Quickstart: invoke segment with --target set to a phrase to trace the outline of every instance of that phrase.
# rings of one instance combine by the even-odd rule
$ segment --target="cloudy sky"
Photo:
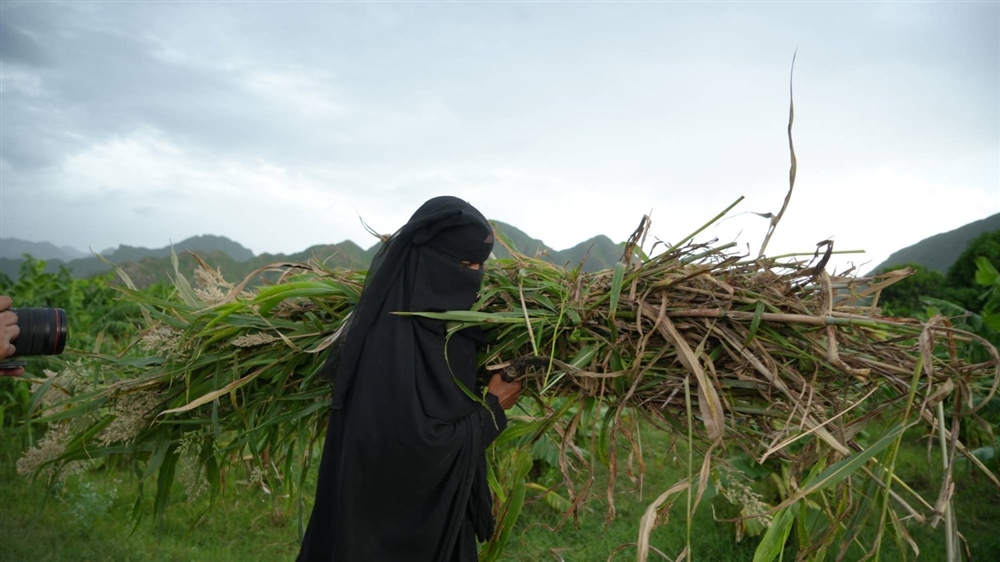
[[[122,244],[159,247],[199,234],[225,235],[259,253],[298,252],[311,245],[351,239],[366,247],[374,242],[359,223],[359,215],[378,231],[391,232],[431,195],[454,194],[560,250],[600,233],[623,241],[646,212],[652,214],[654,236],[673,242],[698,228],[742,195],[745,199],[726,220],[701,237],[735,240],[756,253],[768,224],[754,213],[778,212],[788,187],[789,71],[794,51],[795,143],[799,166],[795,193],[766,253],[811,252],[817,242],[832,237],[838,250],[867,250],[836,262],[875,265],[899,248],[1000,211],[1000,6],[997,2],[710,3],[438,2],[417,3],[247,2],[5,2],[0,13],[0,235],[97,251]]]

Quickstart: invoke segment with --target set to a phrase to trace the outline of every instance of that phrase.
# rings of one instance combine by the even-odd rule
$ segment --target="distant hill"
[[[514,250],[531,257],[555,251],[553,249],[545,245],[541,240],[535,239],[516,227],[499,221],[491,221],[495,230],[499,232],[502,238],[510,242]],[[499,239],[494,244],[494,255],[500,258],[508,258],[510,254]]]
[[[255,257],[252,251],[239,244],[225,237],[212,235],[201,235],[189,238],[173,245],[173,250],[178,253],[190,251],[200,254],[208,254],[218,252],[226,255],[233,260],[239,262],[250,260]],[[171,249],[170,245],[159,249],[151,249],[121,245],[110,253],[101,253],[105,257],[115,263],[122,263],[141,260],[150,257],[158,258],[169,257]]]
[[[350,240],[338,244],[316,245],[296,254],[273,254],[265,253],[246,261],[236,261],[230,256],[218,251],[208,252],[194,252],[207,263],[221,272],[224,278],[231,282],[240,282],[259,269],[275,263],[299,263],[314,260],[324,264],[330,268],[362,269],[367,267],[375,253],[377,245],[365,251]],[[137,286],[144,287],[157,282],[167,281],[173,274],[173,267],[168,256],[164,258],[146,257],[139,261],[119,264]],[[178,253],[178,266],[181,272],[187,274],[195,269],[197,262],[188,251]],[[265,280],[274,281],[274,276],[261,276],[251,281],[251,285],[261,283]]]
[[[193,252],[220,271],[227,280],[239,282],[258,269],[277,262],[302,262],[316,260],[332,268],[341,267],[353,269],[365,269],[381,244],[377,243],[365,249],[350,240],[339,243],[314,245],[301,252],[290,254],[262,254],[257,256],[240,244],[222,236],[205,235],[192,237],[173,245],[173,250],[178,254],[180,271],[187,273],[194,269],[196,262],[188,252]],[[511,225],[497,221],[493,224],[517,251],[563,266],[573,268],[582,265],[583,271],[596,271],[612,267],[620,257],[623,247],[602,234],[565,250],[558,251]],[[63,266],[70,269],[74,277],[84,278],[109,272],[111,268],[98,257],[80,252],[60,254],[52,253],[53,244],[25,242],[16,246],[11,243],[10,248],[29,250],[19,254],[0,257],[0,272],[17,281],[23,253],[46,262],[45,271],[55,273]],[[174,272],[169,258],[171,246],[154,249],[121,245],[117,248],[103,251],[101,255],[124,270],[138,287],[145,287],[155,283],[168,281]],[[498,242],[493,253],[498,257],[507,257],[510,253]],[[8,239],[3,239],[6,248]],[[39,255],[51,256],[42,259]]]
[[[54,255],[45,248],[56,248],[52,244],[29,242],[7,244],[13,239],[3,239],[4,254],[0,259],[0,272],[14,280],[18,279],[24,253],[46,262],[44,271],[54,273],[64,266],[70,269],[75,277],[84,278],[108,272],[112,269],[97,256],[69,248],[63,256],[45,257]],[[145,274],[135,271],[139,278],[165,280],[167,272],[173,271],[169,261],[171,246],[153,249],[121,245],[116,249],[103,251],[101,255],[116,265],[136,264],[133,269],[145,267],[150,270]],[[201,235],[189,238],[173,245],[173,249],[179,256],[191,251],[203,256],[212,256],[231,263],[247,263],[255,257],[252,251],[226,237],[211,235]],[[11,248],[34,250],[37,254],[27,251],[12,256]],[[73,254],[79,257],[66,259]]]
[[[552,262],[571,267],[576,267],[582,262],[582,270],[590,272],[611,268],[621,259],[624,249],[624,243],[616,243],[606,236],[599,235],[573,247],[556,253],[556,259]]]
[[[30,255],[40,260],[60,260],[64,262],[76,259],[87,257],[87,253],[68,246],[58,247],[48,242],[32,242],[14,238],[0,238],[0,258],[15,259],[22,259],[23,255]]]
[[[541,240],[534,239],[515,227],[499,221],[493,221],[495,228],[512,243],[514,249],[525,255],[539,258],[561,266],[572,268],[582,265],[581,270],[591,272],[612,267],[621,257],[624,244],[615,244],[608,236],[600,235],[565,250],[557,251],[544,244]],[[495,246],[494,253],[498,258],[507,258],[510,254],[499,241]]]
[[[366,269],[379,246],[378,242],[366,249],[351,241],[316,245],[294,254],[262,254],[257,256],[240,244],[223,236],[205,235],[189,238],[174,245],[182,272],[191,272],[196,263],[187,251],[195,252],[208,263],[221,271],[226,279],[236,282],[241,281],[257,269],[278,262],[301,262],[316,260],[331,268],[341,267],[353,269]],[[514,226],[494,220],[494,226],[516,251],[569,268],[581,266],[584,271],[592,272],[612,267],[621,257],[623,244],[614,242],[606,236],[600,235],[564,250],[556,250]],[[1000,213],[954,230],[933,236],[894,253],[873,271],[882,270],[898,264],[913,263],[944,273],[973,238],[987,231],[1000,230]],[[57,272],[62,265],[70,269],[74,277],[83,278],[110,271],[110,267],[96,257],[68,247],[59,248],[47,242],[28,242],[12,238],[2,238],[0,242],[0,272],[16,281],[25,253],[46,262],[45,271]],[[170,260],[170,246],[154,249],[121,245],[116,249],[103,251],[102,255],[126,271],[136,284],[142,287],[158,282],[168,281],[174,272]],[[509,257],[509,253],[499,241],[495,246],[494,253],[499,258]]]
[[[278,261],[305,262],[313,259],[330,267],[343,267],[351,269],[362,269],[367,268],[379,247],[378,243],[365,250],[352,241],[348,240],[337,244],[314,245],[302,252],[287,255],[279,254],[262,254],[253,260],[257,267]]]
[[[1000,230],[1000,212],[984,219],[970,223],[954,230],[935,235],[893,253],[883,262],[871,271],[883,271],[899,265],[908,264],[919,264],[930,270],[937,271],[943,274],[947,271],[965,249],[969,242],[984,232]]]

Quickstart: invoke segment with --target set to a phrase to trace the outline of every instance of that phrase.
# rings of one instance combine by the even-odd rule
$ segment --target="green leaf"
[[[844,480],[858,471],[865,463],[892,443],[909,426],[897,425],[886,433],[877,441],[866,449],[858,452],[832,465],[814,478],[808,478],[802,483],[800,491],[786,501],[782,505],[795,501],[808,495],[828,488]]]
[[[582,348],[573,358],[569,363],[570,365],[579,369],[582,369],[588,365],[596,354],[597,350],[597,347],[593,345],[589,345]]]
[[[144,480],[159,470],[166,459],[171,448],[171,443],[168,433],[164,431],[160,435],[155,447],[154,453],[150,459],[145,472],[141,475],[141,480]]]
[[[613,336],[617,336],[614,321],[621,294],[626,266],[622,261],[615,264],[610,291],[610,308],[609,312],[610,324]]]
[[[502,445],[530,435],[529,443],[533,442],[539,438],[553,427],[557,421],[561,419],[566,413],[570,411],[575,404],[574,400],[565,400],[559,409],[541,420],[512,424],[507,427],[497,438],[493,443],[498,447]]]
[[[479,557],[480,562],[491,562],[501,559],[505,547],[514,529],[524,503],[527,486],[526,477],[532,466],[532,458],[530,452],[525,449],[518,449],[510,452],[514,468],[511,480],[513,484],[512,489],[497,521],[497,528],[492,539],[487,545],[485,551]]]
[[[984,324],[994,330],[1000,331],[1000,312],[997,312],[984,316],[983,319]]]
[[[758,300],[753,318],[750,325],[749,330],[744,342],[744,346],[748,346],[753,340],[760,326],[763,315],[765,311],[765,305],[763,301]]]
[[[169,498],[170,490],[174,480],[176,466],[180,455],[175,454],[168,454],[159,470],[157,480],[157,488],[154,503],[154,512],[155,516],[158,520],[162,521]],[[173,452],[171,447],[171,453]]]
[[[975,276],[975,282],[980,285],[987,286],[1000,286],[1000,273],[986,257],[978,257],[975,261],[977,268]]]
[[[772,521],[771,525],[764,534],[754,554],[753,562],[771,562],[781,555],[795,519],[796,504],[792,503],[778,512]]]
[[[174,283],[181,298],[188,306],[201,309],[204,305],[194,292],[188,281],[179,270],[179,265],[178,258],[171,245],[171,263],[173,267],[175,275]]]
[[[440,313],[430,312],[410,312],[401,311],[392,313],[401,316],[417,316],[431,319],[462,322],[470,324],[524,324],[524,316],[523,312],[495,313],[490,313],[471,311],[452,311]],[[533,311],[529,311],[529,315],[533,315]]]
[[[219,390],[208,393],[199,397],[183,406],[162,411],[159,416],[170,414],[186,412],[204,404],[214,401],[220,397],[230,393],[254,380],[263,372],[263,369],[258,369],[253,372],[236,381],[231,383]]]

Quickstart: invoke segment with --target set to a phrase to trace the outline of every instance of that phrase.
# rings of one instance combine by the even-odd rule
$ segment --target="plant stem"
[[[694,482],[693,475],[693,452],[694,448],[693,429],[694,425],[691,396],[690,381],[690,376],[685,376],[684,382],[688,431],[688,482]],[[688,486],[687,491],[686,530],[686,542],[687,560],[693,560],[693,555],[691,547],[691,539],[693,518],[692,507],[692,490],[693,486]]]
[[[946,558],[947,562],[960,562],[960,558],[956,549],[956,543],[955,538],[956,530],[951,498],[944,506]],[[937,415],[939,427],[939,441],[941,449],[943,465],[945,475],[949,474],[949,456],[946,435],[946,426],[943,401],[937,403]]]

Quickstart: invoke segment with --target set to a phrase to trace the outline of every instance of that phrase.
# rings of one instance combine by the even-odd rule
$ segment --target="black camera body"
[[[11,342],[15,347],[15,353],[10,357],[15,358],[30,356],[57,355],[62,353],[65,347],[68,333],[67,319],[65,310],[60,308],[11,308],[18,318],[17,324],[20,334]],[[13,360],[0,363],[0,370],[13,369],[25,366],[23,361]]]

